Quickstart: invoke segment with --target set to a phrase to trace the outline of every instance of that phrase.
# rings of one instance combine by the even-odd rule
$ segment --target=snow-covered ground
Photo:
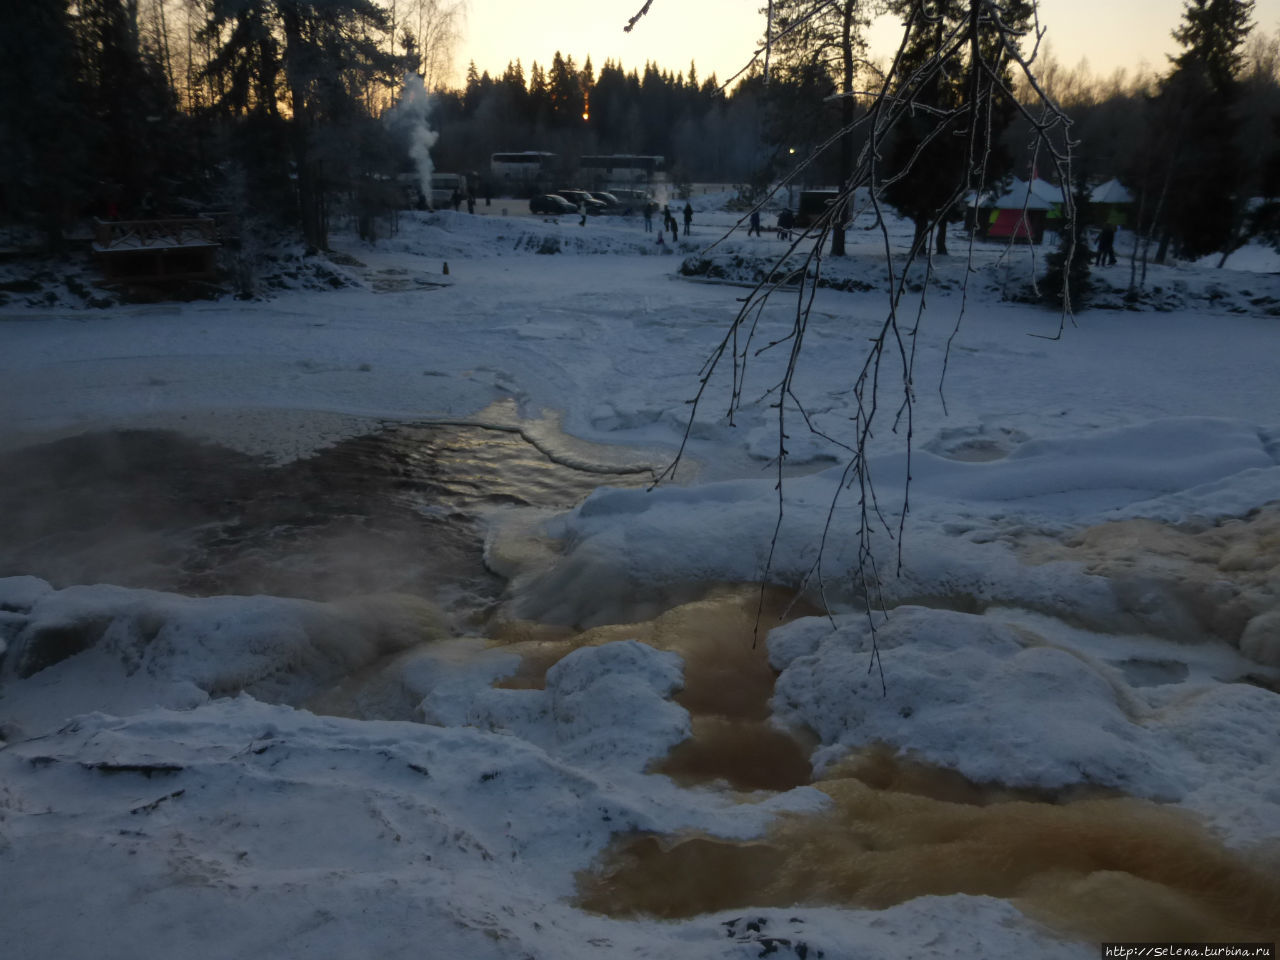
[[[784,286],[760,312],[731,423],[732,359],[711,373],[676,481],[652,489],[604,486],[565,514],[497,507],[488,513],[487,563],[510,580],[501,619],[521,643],[497,646],[416,596],[198,597],[0,569],[0,616],[0,941],[10,957],[757,957],[1087,957],[1101,937],[1276,939],[1280,918],[1280,416],[1280,277],[1238,269],[1151,267],[1144,297],[1126,302],[1127,264],[1094,270],[1102,305],[1069,321],[1023,300],[1033,268],[1024,252],[953,244],[926,284],[917,267],[900,308],[903,350],[913,351],[908,457],[899,347],[886,354],[868,463],[877,498],[869,529],[888,615],[859,612],[859,489],[847,487],[846,453],[860,425],[855,378],[886,316],[884,239],[858,220],[847,262],[822,262],[831,287],[816,292],[780,430],[775,388],[786,372],[798,295]],[[782,240],[748,237],[720,196],[696,196],[693,236],[659,246],[637,219],[545,220],[500,200],[480,214],[403,214],[398,233],[372,247],[342,236],[322,270],[346,286],[276,292],[268,299],[76,309],[11,300],[0,309],[0,452],[96,431],[166,428],[285,464],[392,421],[475,423],[521,431],[558,460],[603,471],[665,466],[681,443],[701,371]],[[591,633],[546,653],[573,630],[649,618],[715,585],[767,578],[832,609],[771,630],[766,654],[779,679],[764,722],[804,734],[817,780],[786,790],[745,792],[654,773],[665,754],[710,722],[678,692],[695,681],[696,641],[648,624]],[[1100,805],[1045,854],[1016,879],[981,867],[985,848],[965,829],[921,830],[975,810],[933,792],[906,832],[845,849],[871,815],[849,762],[886,748],[903,762],[1017,797],[995,820],[1029,807],[1071,811],[1077,793]],[[769,879],[656,920],[625,894],[631,861],[609,841],[652,835],[678,867],[691,839]],[[799,823],[827,831],[834,868],[872,873],[867,850],[908,850],[891,895],[811,882],[823,869],[794,863]],[[1112,810],[1134,852],[1066,861],[1059,855],[1101,822]],[[531,650],[554,662],[543,683],[503,683]],[[1189,851],[1215,864],[1203,877],[1166,866]],[[779,520],[777,450],[787,448]],[[910,229],[893,222],[889,241],[900,250]],[[911,509],[897,539],[907,472]],[[596,896],[583,871],[610,877]],[[710,884],[734,891],[729,865]]]

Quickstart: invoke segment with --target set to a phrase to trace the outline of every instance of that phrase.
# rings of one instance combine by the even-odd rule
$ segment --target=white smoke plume
[[[404,75],[401,99],[385,116],[394,129],[403,131],[407,141],[409,153],[417,169],[420,189],[428,205],[431,205],[431,180],[433,165],[430,150],[438,138],[438,133],[431,128],[428,121],[429,99],[422,80],[416,73],[410,72]]]

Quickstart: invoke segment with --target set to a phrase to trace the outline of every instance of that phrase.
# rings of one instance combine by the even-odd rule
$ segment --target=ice
[[[587,444],[560,451],[580,465],[661,464],[689,434],[687,465],[657,490],[601,488],[566,515],[493,511],[487,557],[514,585],[502,613],[571,626],[626,621],[722,582],[769,579],[832,605],[833,618],[801,618],[767,637],[779,677],[772,720],[817,731],[816,767],[834,770],[848,751],[875,743],[978,781],[1063,792],[1092,786],[1155,800],[1202,819],[1232,852],[1263,858],[1280,840],[1274,506],[1280,485],[1280,396],[1275,389],[1276,320],[1252,304],[1280,302],[1275,276],[1245,271],[1255,250],[1236,253],[1227,271],[1155,265],[1135,310],[1089,310],[1057,340],[1058,315],[1011,299],[1032,268],[994,246],[937,261],[912,378],[911,509],[901,526],[906,433],[881,420],[868,455],[878,501],[867,533],[880,569],[875,662],[857,567],[858,491],[840,487],[847,450],[807,430],[789,400],[780,499],[776,387],[786,351],[753,355],[731,425],[729,373],[716,373],[690,425],[699,369],[738,310],[741,287],[677,279],[674,269],[738,220],[721,197],[695,200],[697,236],[660,258],[636,222],[604,217],[584,227],[522,215],[505,199],[484,215],[403,213],[400,233],[374,247],[337,235],[347,287],[257,300],[108,308],[92,315],[4,306],[0,326],[0,451],[93,429],[175,428],[281,462],[384,422],[502,418],[504,426],[554,424],[579,441],[642,449],[608,458]],[[688,660],[630,637],[573,652],[548,672],[545,688],[503,686],[518,658],[476,635],[452,636],[420,601],[376,596],[326,604],[281,597],[189,597],[103,584],[51,583],[16,568],[0,585],[0,937],[36,956],[386,956],[739,958],[758,955],[778,935],[834,957],[1084,957],[1097,949],[1035,923],[1009,901],[952,893],[872,911],[831,906],[736,910],[673,923],[610,919],[573,906],[576,873],[593,867],[612,837],[637,831],[753,841],[785,815],[819,817],[830,801],[813,787],[743,797],[646,772],[692,725],[674,698]],[[852,292],[818,291],[794,397],[825,435],[847,444],[859,413],[850,378],[884,319],[882,238],[855,222],[846,263],[825,262],[828,278]],[[737,229],[713,254],[756,268],[780,246]],[[781,297],[760,316],[760,345],[790,330],[795,301]],[[315,716],[310,708],[413,717],[414,722]],[[1101,274],[1101,300],[1123,306],[1120,274]],[[881,402],[896,410],[905,385],[887,376]],[[891,244],[910,242],[910,224],[892,220]],[[942,379],[945,341],[959,323]]]

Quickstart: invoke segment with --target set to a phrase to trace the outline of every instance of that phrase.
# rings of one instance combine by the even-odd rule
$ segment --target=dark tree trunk
[[[323,197],[317,169],[310,152],[310,105],[298,62],[303,50],[302,28],[296,6],[282,4],[281,13],[286,42],[286,57],[285,70],[292,100],[291,137],[296,169],[300,226],[305,242],[310,246],[320,250],[327,250],[327,232],[323,214]]]
[[[1171,233],[1167,230],[1162,234],[1154,261],[1159,264],[1165,264],[1171,240]]]
[[[852,126],[854,118],[855,106],[852,94],[854,79],[854,62],[853,51],[856,2],[852,0],[844,0],[842,11],[841,53],[842,57],[842,133],[840,141],[840,173],[842,190],[849,190],[853,165],[853,145]],[[852,197],[847,197],[844,201],[838,203],[833,211],[834,220],[831,225],[831,256],[846,256],[845,232],[849,209],[852,204]]]
[[[913,219],[914,226],[913,245],[913,249],[920,250],[926,250],[929,240],[930,223],[928,216],[919,216]]]

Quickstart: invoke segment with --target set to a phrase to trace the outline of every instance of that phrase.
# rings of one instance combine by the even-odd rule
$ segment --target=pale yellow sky
[[[764,32],[763,0],[654,0],[650,11],[628,35],[622,28],[644,0],[468,0],[467,27],[454,64],[459,81],[472,58],[480,70],[500,75],[509,60],[521,59],[526,71],[534,60],[546,67],[557,50],[581,64],[589,53],[596,68],[609,57],[639,71],[649,59],[672,71],[687,71],[690,60],[695,60],[702,80],[714,71],[722,81],[744,66]],[[1109,74],[1119,66],[1133,71],[1143,59],[1157,73],[1167,68],[1166,55],[1176,46],[1169,35],[1181,18],[1184,0],[1039,0],[1040,14],[1055,56],[1070,67],[1086,56],[1094,73]],[[1280,0],[1255,0],[1254,22],[1270,33],[1280,27]],[[896,23],[880,22],[872,29],[872,54],[887,54],[900,35]]]

